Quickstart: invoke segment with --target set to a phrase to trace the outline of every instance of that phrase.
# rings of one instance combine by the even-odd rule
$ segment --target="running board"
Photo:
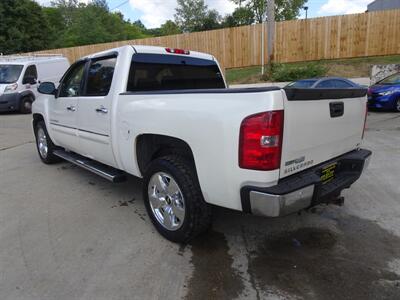
[[[126,174],[122,171],[82,156],[75,153],[69,152],[62,150],[56,150],[52,153],[57,156],[67,161],[85,169],[94,173],[114,183],[122,182],[126,180]]]

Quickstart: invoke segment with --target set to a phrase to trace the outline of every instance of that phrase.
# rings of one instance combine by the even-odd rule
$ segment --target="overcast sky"
[[[110,8],[112,9],[119,6],[116,10],[122,11],[126,19],[135,20],[139,19],[144,23],[146,27],[151,28],[157,27],[169,19],[174,19],[176,0],[107,0]],[[309,8],[308,13],[309,17],[317,17],[331,15],[365,12],[368,4],[373,0],[309,0],[307,4]],[[206,3],[210,8],[215,9],[222,15],[230,13],[234,10],[235,6],[230,0],[205,0]],[[44,5],[49,5],[50,0],[35,0]],[[86,3],[91,0],[80,0]],[[302,12],[301,17],[304,17],[304,12]]]

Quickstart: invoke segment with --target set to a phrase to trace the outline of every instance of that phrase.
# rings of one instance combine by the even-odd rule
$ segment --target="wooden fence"
[[[275,36],[274,57],[275,62],[289,62],[373,56],[400,54],[400,10],[389,10],[385,11],[357,14],[278,22],[275,27],[276,32]],[[223,67],[232,68],[252,66],[261,64],[261,38],[262,24],[176,35],[100,44],[42,51],[35,53],[58,53],[67,56],[71,62],[83,56],[96,52],[125,45],[153,45],[187,49],[211,53],[218,59]],[[268,31],[264,28],[266,37]]]

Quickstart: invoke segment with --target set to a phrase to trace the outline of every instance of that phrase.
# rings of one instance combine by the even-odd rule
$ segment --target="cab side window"
[[[24,75],[22,84],[35,84],[37,80],[38,76],[37,71],[37,69],[35,65],[29,65],[26,70]]]
[[[92,60],[88,70],[88,73],[86,81],[86,87],[85,91],[84,96],[104,96],[108,95],[112,82],[115,67],[117,58],[115,57],[109,57],[93,60]]]
[[[64,77],[60,85],[59,90],[59,97],[76,97],[80,95],[81,90],[81,86],[85,68],[85,62],[80,62],[75,65],[71,67]]]

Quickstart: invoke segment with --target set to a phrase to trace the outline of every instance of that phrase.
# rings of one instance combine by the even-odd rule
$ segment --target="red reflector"
[[[179,49],[165,48],[165,49],[168,53],[179,54],[189,55],[190,53],[190,51],[188,50]]]
[[[240,168],[258,170],[270,170],[279,169],[280,165],[282,144],[284,115],[283,110],[264,112],[246,117],[242,122],[240,130],[239,149],[239,164]]]

